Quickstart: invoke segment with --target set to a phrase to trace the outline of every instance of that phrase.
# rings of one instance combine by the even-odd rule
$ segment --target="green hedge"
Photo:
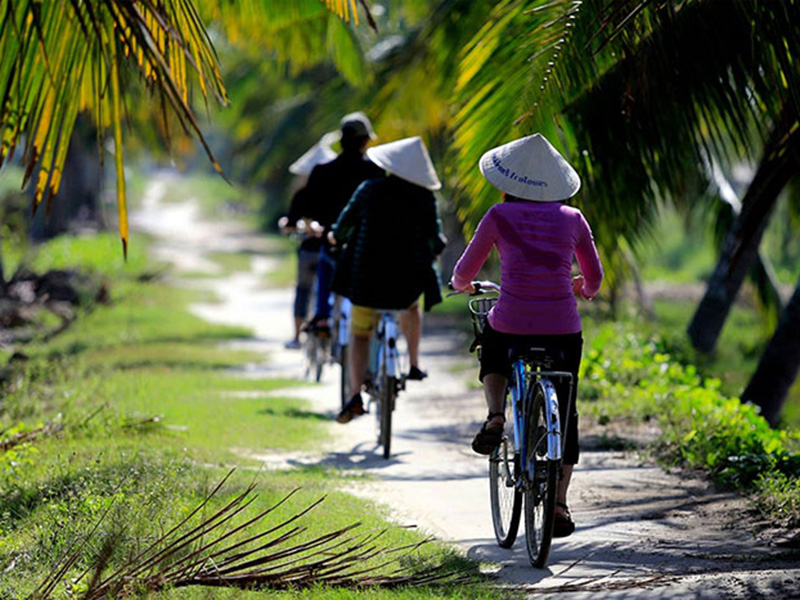
[[[800,435],[796,432],[773,430],[759,414],[757,407],[722,395],[718,379],[702,377],[693,365],[683,365],[672,358],[665,341],[655,336],[646,339],[629,324],[613,323],[598,326],[584,354],[581,378],[581,398],[585,412],[597,417],[601,423],[613,420],[656,420],[662,434],[656,446],[657,454],[669,464],[705,469],[718,483],[756,494],[756,505],[774,518],[800,524],[797,507],[800,503]]]

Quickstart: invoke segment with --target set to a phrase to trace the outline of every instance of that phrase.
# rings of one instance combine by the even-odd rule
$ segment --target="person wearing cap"
[[[511,372],[509,352],[512,345],[523,344],[546,348],[554,361],[553,370],[572,372],[571,402],[569,382],[555,383],[564,423],[567,406],[571,407],[562,472],[557,495],[555,534],[558,538],[570,535],[575,528],[567,504],[567,493],[572,473],[579,456],[576,398],[582,347],[582,328],[575,298],[591,299],[597,294],[604,276],[591,230],[581,211],[563,203],[578,192],[581,186],[579,175],[543,135],[535,134],[490,150],[483,155],[479,164],[483,176],[504,194],[504,202],[493,206],[481,220],[472,239],[454,268],[451,285],[458,291],[474,293],[473,280],[493,248],[497,248],[500,260],[501,290],[496,304],[489,313],[485,330],[481,337],[480,375],[490,415],[472,441],[474,452],[489,455],[501,441],[505,424],[504,409],[505,388]],[[582,275],[572,277],[573,257],[577,257]]]
[[[367,149],[367,156],[377,165],[388,172],[388,177],[370,180],[361,184],[332,228],[331,241],[344,246],[340,263],[334,281],[334,291],[350,299],[352,303],[350,358],[350,386],[351,398],[337,418],[337,422],[344,423],[365,412],[360,390],[367,370],[369,342],[380,309],[404,310],[401,314],[401,326],[407,341],[410,367],[407,379],[422,380],[428,375],[419,367],[419,349],[422,321],[418,299],[424,294],[426,311],[441,301],[440,282],[434,261],[446,245],[433,191],[442,188],[426,148],[420,137],[412,137]]]
[[[317,298],[314,315],[309,326],[318,329],[327,329],[331,311],[330,297],[332,280],[336,264],[335,254],[325,236],[358,186],[365,180],[383,177],[384,172],[363,155],[370,140],[377,137],[367,116],[362,112],[356,112],[343,116],[340,125],[341,135],[340,140],[342,151],[336,158],[328,162],[315,166],[311,172],[304,194],[304,217],[319,223],[323,242],[317,274]]]
[[[299,188],[293,195],[288,214],[277,221],[284,234],[299,233],[302,237],[297,253],[297,280],[293,307],[294,327],[294,337],[283,345],[288,349],[299,349],[301,328],[308,315],[308,310],[323,241],[320,235],[319,228],[313,221],[306,222],[303,217],[308,211],[305,205],[306,185],[309,175],[316,165],[326,163],[336,158],[336,153],[330,148],[331,134],[326,134],[323,138],[289,166],[289,171],[298,177]]]

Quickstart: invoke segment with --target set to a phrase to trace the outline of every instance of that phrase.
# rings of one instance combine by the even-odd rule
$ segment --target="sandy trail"
[[[800,597],[800,572],[796,557],[755,537],[747,523],[745,501],[731,494],[716,492],[704,480],[681,473],[670,474],[630,453],[594,450],[585,447],[573,480],[569,501],[579,529],[569,538],[554,541],[548,569],[534,570],[529,565],[522,535],[511,550],[503,550],[495,544],[490,517],[486,460],[470,452],[469,440],[486,413],[480,391],[468,383],[475,378],[475,366],[465,369],[464,349],[468,341],[461,335],[445,328],[427,327],[422,345],[422,361],[432,376],[424,382],[410,382],[399,399],[394,419],[392,458],[383,460],[375,444],[375,421],[368,415],[344,426],[331,422],[332,441],[318,454],[278,454],[265,447],[247,452],[276,468],[316,464],[363,471],[373,476],[369,483],[354,483],[351,491],[385,505],[397,521],[413,524],[458,547],[496,573],[499,581],[524,595],[555,591],[573,598],[706,598]],[[249,326],[255,335],[242,345],[265,353],[269,360],[252,368],[252,377],[301,377],[300,352],[284,350],[282,343],[290,337],[292,289],[266,289],[264,276],[275,264],[266,254],[265,240],[231,223],[204,221],[192,201],[168,205],[159,201],[170,175],[155,178],[139,214],[133,213],[134,225],[160,238],[155,252],[176,264],[176,270],[205,270],[214,273],[203,256],[208,251],[247,252],[254,256],[252,271],[193,281],[217,293],[220,303],[194,306],[195,313],[214,322]],[[318,385],[294,389],[290,392],[311,402],[314,410],[333,416],[338,408],[338,367],[329,367]]]

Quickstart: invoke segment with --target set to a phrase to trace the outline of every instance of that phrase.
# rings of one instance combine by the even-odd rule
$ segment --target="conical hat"
[[[426,147],[421,138],[417,136],[403,139],[366,149],[367,155],[375,164],[396,176],[430,190],[436,190],[441,188],[441,183],[438,178]]]
[[[581,187],[580,177],[573,168],[545,137],[538,133],[511,142],[488,151],[480,158],[479,165],[482,174],[496,188],[518,198],[546,202],[563,201],[575,195]]]
[[[322,139],[308,150],[288,167],[289,172],[298,175],[309,175],[313,169],[317,164],[325,163],[334,159],[337,155],[330,147],[331,134],[326,134]]]

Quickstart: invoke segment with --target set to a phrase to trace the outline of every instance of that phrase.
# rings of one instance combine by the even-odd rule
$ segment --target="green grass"
[[[646,281],[658,281],[676,283],[692,283],[706,280],[714,269],[717,253],[712,239],[703,225],[694,221],[690,225],[672,209],[664,209],[661,213],[661,218],[648,239],[640,245],[639,262],[641,266],[641,276]]]
[[[328,498],[299,522],[298,542],[361,521],[360,532],[386,530],[378,545],[388,548],[420,542],[420,534],[389,524],[381,508],[343,492],[354,474],[316,466],[284,471],[265,471],[252,456],[301,450],[314,453],[327,438],[327,415],[319,414],[310,403],[280,393],[296,383],[282,380],[241,378],[236,375],[244,364],[266,360],[261,356],[219,345],[249,335],[246,329],[209,324],[188,313],[186,306],[197,299],[192,291],[167,287],[156,278],[143,281],[139,276],[154,269],[144,257],[134,256],[128,264],[113,263],[114,249],[105,235],[93,239],[62,239],[40,251],[36,264],[54,268],[82,268],[101,274],[111,282],[111,302],[81,316],[69,330],[47,343],[30,344],[23,349],[29,357],[9,378],[0,410],[0,428],[7,437],[48,424],[60,425],[58,433],[0,453],[0,597],[26,597],[76,541],[96,530],[69,576],[93,565],[107,549],[110,566],[121,564],[130,553],[187,515],[234,464],[240,466],[207,510],[218,508],[254,482],[256,497],[237,523],[273,505],[297,488],[295,497],[270,515],[268,523],[275,524],[296,514],[321,497]],[[344,598],[397,598],[424,597],[477,598],[501,596],[483,585],[442,589],[369,592],[315,589],[303,597]],[[412,552],[407,565],[446,564],[475,572],[476,566],[441,544],[430,544]],[[237,598],[245,595],[239,591],[192,588],[163,592],[161,596],[181,598]]]

